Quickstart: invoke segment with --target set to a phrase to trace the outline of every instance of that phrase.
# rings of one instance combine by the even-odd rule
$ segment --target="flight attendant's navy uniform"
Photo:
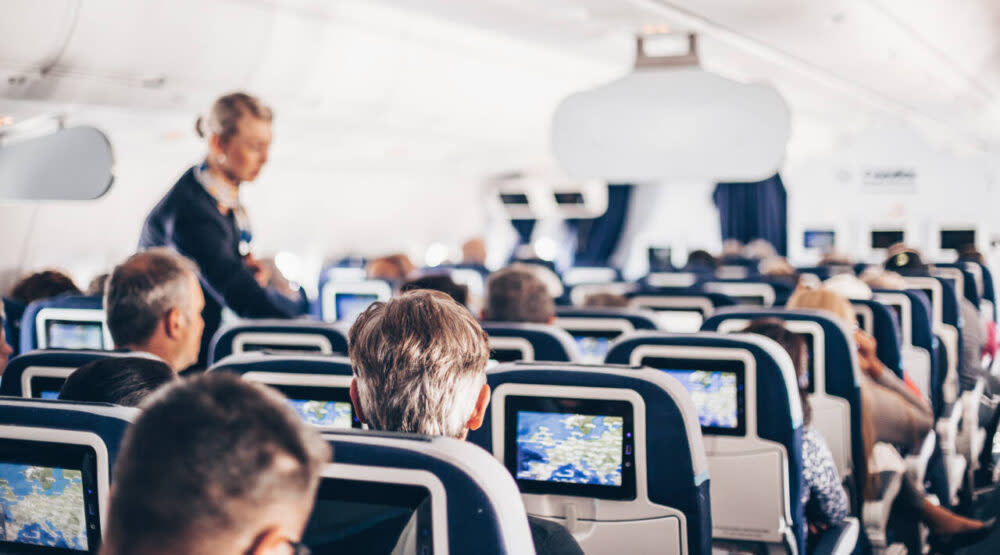
[[[243,257],[250,253],[251,234],[241,206],[229,204],[226,215],[218,207],[227,205],[226,200],[215,193],[204,165],[190,168],[153,209],[145,221],[139,240],[139,250],[160,246],[172,248],[196,263],[199,270],[199,279],[205,295],[205,308],[202,314],[205,324],[198,367],[206,367],[209,343],[220,325],[224,305],[243,318],[284,318],[296,316],[295,306],[258,284],[252,271],[243,264]]]

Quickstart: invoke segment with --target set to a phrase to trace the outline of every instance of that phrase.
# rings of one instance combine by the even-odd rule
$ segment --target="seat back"
[[[555,326],[567,331],[575,340],[580,357],[580,362],[595,363],[602,363],[610,345],[617,337],[638,329],[656,329],[656,314],[650,311],[631,309],[557,307]]]
[[[32,399],[0,399],[0,477],[14,496],[5,500],[7,539],[16,539],[4,552],[46,552],[44,546],[51,546],[53,552],[63,553],[67,549],[96,552],[106,520],[112,471],[126,429],[139,413],[136,409],[93,403],[78,403]],[[18,511],[18,505],[27,505],[24,510]]]
[[[273,351],[312,352],[329,355],[347,353],[347,332],[341,324],[300,320],[241,320],[225,325],[218,330],[211,341],[208,361],[212,364],[231,354],[253,351]]]
[[[517,479],[528,514],[556,521],[570,529],[585,552],[608,553],[620,550],[624,544],[633,552],[711,553],[711,518],[708,469],[695,407],[681,383],[656,370],[605,365],[601,367],[536,363],[501,364],[486,376],[494,394],[482,428],[470,433],[469,440],[492,452]]]
[[[652,272],[645,276],[642,281],[644,287],[654,289],[668,288],[669,289],[685,289],[694,287],[700,280],[702,274],[694,272],[684,271],[686,272]]]
[[[265,384],[279,390],[289,399],[289,403],[306,423],[325,429],[361,428],[361,424],[354,413],[349,392],[353,374],[350,361],[346,356],[279,353],[249,352],[231,355],[215,363],[207,371],[221,371],[235,373],[247,380]]]
[[[658,289],[638,291],[627,295],[630,307],[638,309],[647,309],[656,312],[658,316],[657,323],[659,329],[679,333],[699,331],[702,323],[720,307],[737,305],[735,300],[722,294],[707,292],[696,289]]]
[[[319,306],[321,319],[329,322],[338,321],[350,323],[373,302],[380,301],[388,301],[392,295],[392,286],[387,282],[382,280],[348,281],[332,281],[325,282],[320,290]]]
[[[740,332],[753,320],[761,318],[776,318],[783,321],[787,329],[803,336],[809,352],[808,364],[810,401],[813,410],[812,425],[823,437],[829,446],[841,477],[852,484],[853,506],[860,507],[863,501],[857,481],[867,475],[862,429],[862,411],[860,393],[860,370],[853,344],[848,338],[848,332],[840,322],[825,312],[812,310],[766,309],[746,309],[734,308],[721,311],[705,322],[705,330],[727,333]]]
[[[37,350],[22,354],[10,360],[9,364],[0,379],[0,396],[35,398],[56,399],[66,378],[79,367],[95,360],[117,356],[136,356],[136,353],[128,352],[80,350]]]
[[[900,326],[903,365],[908,375],[931,400],[935,410],[938,415],[942,404],[941,388],[943,373],[939,359],[939,342],[933,331],[933,322],[931,305],[925,293],[917,290],[881,290],[877,289],[872,291],[874,300],[890,308],[898,319]]]
[[[569,287],[582,284],[600,284],[611,283],[621,281],[621,272],[616,268],[604,266],[578,266],[566,270],[561,276],[564,286]]]
[[[17,356],[20,352],[20,338],[21,320],[27,305],[4,296],[2,300],[3,303],[5,318],[3,323],[6,341],[12,350],[11,356]]]
[[[877,358],[901,378],[902,375],[902,343],[899,323],[891,309],[876,300],[864,300],[852,299],[851,303],[858,317],[860,327],[876,339]]]
[[[933,333],[940,339],[940,347],[943,363],[939,368],[942,374],[940,394],[944,403],[952,403],[957,399],[959,388],[959,367],[961,356],[961,336],[959,328],[959,314],[958,301],[953,284],[950,280],[933,276],[903,275],[908,290],[924,292],[930,304]]]
[[[405,553],[461,553],[508,554],[534,553],[529,526],[515,483],[508,472],[490,454],[467,442],[442,437],[434,438],[409,434],[340,431],[323,434],[334,451],[334,462],[324,467],[316,503],[302,541],[317,553],[389,552],[395,546]]]
[[[102,298],[98,296],[62,296],[36,301],[27,306],[22,317],[20,335],[20,351],[24,353],[37,349],[57,348],[74,349],[109,350],[113,349],[113,343],[107,327]]]
[[[786,352],[773,341],[759,336],[703,332],[691,335],[677,335],[660,332],[638,332],[612,345],[606,363],[642,365],[667,371],[676,377],[691,391],[699,415],[712,483],[712,522],[714,539],[740,543],[762,544],[794,553],[804,553],[806,532],[801,496],[802,486],[802,412],[792,363]]]
[[[573,337],[559,327],[540,324],[496,322],[483,322],[482,326],[489,336],[492,358],[501,362],[526,361],[574,362],[580,357]]]

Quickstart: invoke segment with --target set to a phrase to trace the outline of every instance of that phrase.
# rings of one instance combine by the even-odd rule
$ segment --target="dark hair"
[[[808,400],[808,390],[803,385],[802,377],[806,371],[805,364],[805,358],[808,353],[805,340],[798,334],[789,331],[782,320],[775,318],[764,318],[752,320],[742,332],[765,336],[773,340],[783,347],[792,360],[798,380],[800,397],[803,414],[803,419],[805,424],[811,423],[811,406]]]
[[[922,260],[920,255],[917,251],[910,249],[906,249],[892,255],[885,261],[884,266],[887,270],[896,271],[902,273],[921,273],[927,271],[928,267]]]
[[[685,270],[700,269],[715,269],[718,263],[716,258],[708,252],[704,250],[696,250],[689,253],[687,261],[684,267]]]
[[[176,379],[176,375],[170,367],[162,361],[146,357],[112,357],[93,361],[74,371],[66,380],[59,394],[59,399],[70,401],[103,402],[126,406],[137,406],[151,393],[159,387]]]
[[[545,285],[535,274],[528,270],[515,267],[508,267],[491,274],[486,282],[487,298],[485,316],[487,320],[502,322],[548,323],[555,312],[554,302]]]
[[[126,433],[114,471],[115,487],[112,491],[104,544],[109,553],[183,553],[204,552],[203,543],[237,534],[241,528],[263,525],[256,521],[273,505],[281,503],[312,503],[322,464],[329,460],[330,449],[317,432],[304,424],[279,393],[269,387],[245,381],[230,373],[210,372],[166,386],[142,403],[143,411]]]
[[[958,261],[973,261],[983,265],[986,264],[984,256],[972,242],[961,246],[958,251]]]
[[[68,275],[58,270],[44,270],[25,276],[14,285],[9,296],[12,299],[27,304],[40,300],[67,294],[78,295],[83,293]]]
[[[103,296],[105,290],[105,286],[109,277],[109,273],[103,273],[92,278],[85,292],[86,295],[91,296]]]
[[[133,255],[115,268],[106,282],[104,303],[109,331],[116,346],[142,345],[152,336],[160,319],[172,308],[185,308],[185,300],[193,294],[188,276],[195,271],[194,265],[184,257],[166,248],[155,248]]]
[[[458,303],[464,306],[467,304],[468,296],[468,286],[456,283],[449,275],[429,275],[406,282],[399,291],[404,292],[423,289],[440,291],[449,295]]]
[[[217,134],[223,144],[238,133],[238,123],[246,114],[270,122],[273,118],[273,111],[258,98],[244,92],[234,92],[219,97],[212,105],[207,116],[203,117],[199,116],[195,123],[195,130],[199,137],[204,138],[211,134]]]

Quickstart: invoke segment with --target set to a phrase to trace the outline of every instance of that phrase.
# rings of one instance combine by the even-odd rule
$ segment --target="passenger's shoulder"
[[[529,516],[528,519],[534,545],[537,555],[583,555],[583,551],[570,533],[560,524],[540,518]]]

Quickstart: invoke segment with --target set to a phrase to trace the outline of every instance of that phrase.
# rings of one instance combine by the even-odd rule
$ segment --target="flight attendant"
[[[294,316],[298,306],[264,286],[270,278],[265,267],[258,263],[251,250],[252,233],[248,216],[240,200],[240,185],[255,180],[267,160],[272,134],[272,110],[256,98],[241,91],[217,98],[207,115],[196,120],[196,132],[207,141],[208,152],[204,160],[186,171],[147,217],[140,236],[139,249],[165,245],[176,250],[197,263],[206,301],[203,316],[205,324],[198,366],[206,366],[209,344],[221,321],[223,307],[227,307],[241,317],[256,318],[281,318]]]

